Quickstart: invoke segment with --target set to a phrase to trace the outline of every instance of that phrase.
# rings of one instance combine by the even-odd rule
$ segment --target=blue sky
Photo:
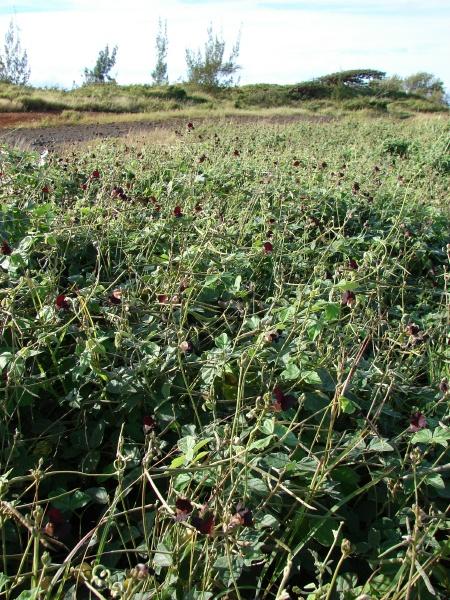
[[[230,47],[241,29],[241,83],[266,82],[292,83],[341,69],[364,67],[375,68],[402,75],[424,70],[436,73],[450,89],[450,0],[272,0],[0,0],[0,42],[12,17],[19,26],[22,44],[28,51],[32,74],[31,82],[38,85],[58,85],[69,87],[74,83],[81,83],[84,67],[94,65],[99,50],[107,44],[119,46],[115,75],[119,83],[149,82],[155,58],[154,47],[158,18],[167,19],[169,42],[169,77],[172,82],[182,80],[185,72],[185,49],[202,46],[209,23],[222,32]]]

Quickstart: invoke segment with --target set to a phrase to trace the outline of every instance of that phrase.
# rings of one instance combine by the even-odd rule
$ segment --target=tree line
[[[233,85],[237,83],[236,74],[241,68],[237,63],[240,47],[240,33],[227,58],[225,54],[226,41],[210,25],[207,30],[207,38],[203,49],[192,50],[186,49],[185,54],[187,70],[186,81],[210,88]],[[0,81],[20,85],[26,85],[30,77],[30,71],[27,52],[21,46],[18,27],[11,21],[5,37],[3,53],[0,52]],[[94,67],[84,69],[84,79],[83,84],[94,84],[117,83],[111,73],[116,63],[118,50],[117,44],[111,48],[108,43],[104,48],[99,51]],[[167,59],[168,47],[167,21],[159,20],[158,30],[155,41],[156,53],[156,62],[151,74],[153,85],[165,85],[169,83]]]
[[[404,78],[397,75],[387,77],[385,72],[368,69],[362,69],[331,74],[299,85],[295,90],[306,98],[319,94],[324,85],[343,86],[358,86],[376,83],[380,91],[399,92],[423,96],[445,104],[446,99],[444,83],[432,73],[419,72]],[[238,83],[237,74],[241,68],[238,63],[240,48],[240,32],[227,58],[225,52],[226,42],[213,28],[211,23],[207,29],[207,38],[203,47],[196,50],[186,49],[185,54],[187,71],[186,82],[212,89],[232,86]],[[26,85],[30,77],[27,52],[21,46],[18,27],[11,21],[5,36],[3,52],[0,52],[0,81],[20,85]],[[94,84],[117,83],[111,73],[116,63],[118,46],[110,48],[108,44],[99,52],[94,67],[84,69],[84,85]],[[152,84],[157,85],[167,85],[169,81],[167,58],[169,45],[166,20],[159,19],[158,28],[155,42],[156,60],[154,68],[151,72]]]
[[[241,68],[237,63],[240,49],[240,33],[227,59],[225,55],[225,48],[226,44],[221,35],[215,33],[211,23],[207,30],[207,38],[203,49],[192,50],[186,48],[185,55],[187,68],[186,81],[210,88],[227,87],[237,83],[236,74]],[[165,85],[169,83],[167,58],[168,48],[167,21],[159,20],[158,30],[155,43],[156,51],[156,64],[151,74],[153,85]],[[118,47],[114,46],[111,51],[108,44],[104,49],[99,52],[95,66],[91,69],[84,69],[85,83],[115,83],[110,73],[115,63]]]

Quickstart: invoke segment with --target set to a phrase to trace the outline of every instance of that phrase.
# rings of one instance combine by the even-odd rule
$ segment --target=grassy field
[[[0,518],[1,524],[0,599],[269,600],[443,599],[449,598],[449,468],[448,201],[450,164],[448,119],[438,115],[405,120],[348,118],[321,123],[267,124],[186,123],[181,134],[152,144],[136,140],[102,142],[43,156],[2,147],[0,157],[0,286],[1,323]]]
[[[0,113],[31,112],[48,113],[48,118],[41,119],[39,123],[48,125],[71,123],[106,122],[147,118],[153,120],[187,115],[191,118],[196,117],[276,113],[287,114],[301,113],[338,116],[353,113],[365,114],[374,116],[387,115],[404,118],[421,113],[437,113],[448,114],[448,106],[424,97],[370,86],[351,88],[329,87],[326,97],[314,98],[305,98],[293,92],[293,85],[262,84],[210,90],[190,84],[171,85],[167,86],[135,85],[122,86],[113,84],[87,85],[70,90],[41,88],[0,83]]]

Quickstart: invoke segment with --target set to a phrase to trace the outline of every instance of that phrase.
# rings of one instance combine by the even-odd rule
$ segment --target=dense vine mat
[[[440,117],[407,121],[353,119],[327,123],[261,124],[186,123],[175,142],[158,146],[116,141],[99,143],[94,150],[74,149],[63,156],[26,153],[3,146],[1,150],[0,208],[1,398],[0,442],[1,598],[95,598],[204,600],[213,599],[443,599],[449,597],[448,484],[449,397],[448,278],[448,122]]]

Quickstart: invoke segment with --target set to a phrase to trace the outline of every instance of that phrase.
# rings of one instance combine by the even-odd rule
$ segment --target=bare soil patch
[[[29,123],[39,121],[44,118],[48,118],[49,114],[48,112],[0,112],[0,129],[11,128],[12,126],[16,126],[23,123]]]
[[[162,121],[155,121],[143,120],[131,122],[124,122],[66,125],[55,127],[24,127],[13,129],[10,125],[24,121],[19,119],[16,121],[12,120],[0,130],[0,143],[4,143],[24,149],[44,149],[55,150],[58,146],[89,141],[97,139],[102,139],[124,137],[131,134],[150,133],[154,131],[186,128],[187,120],[175,117]],[[333,118],[326,116],[302,115],[250,116],[233,115],[228,117],[212,117],[207,120],[213,120],[237,123],[260,123],[285,124],[300,121],[320,122],[329,121]],[[22,115],[35,120],[43,117],[46,113],[30,113]],[[199,124],[205,118],[199,118],[194,121]],[[21,113],[9,113],[9,115],[19,114]]]

